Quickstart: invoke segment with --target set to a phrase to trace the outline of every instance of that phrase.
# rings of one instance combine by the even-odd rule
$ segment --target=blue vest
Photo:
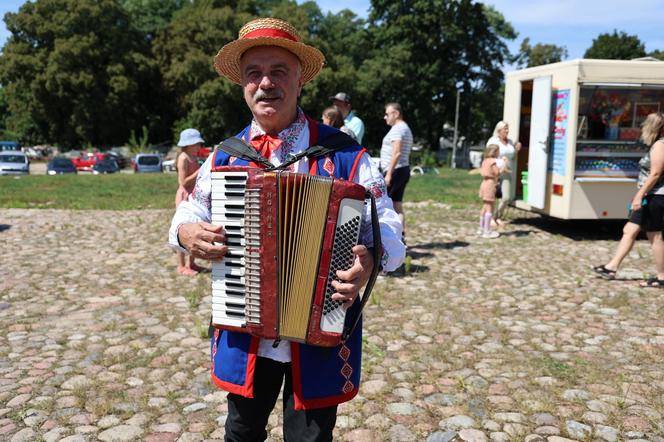
[[[361,321],[344,344],[331,348],[312,346],[291,342],[292,372],[295,409],[301,410],[333,406],[350,400],[358,393],[361,373],[362,326]],[[212,379],[215,384],[225,390],[249,398],[253,398],[254,377],[259,339],[246,333],[233,332],[216,329],[211,341]],[[328,158],[334,166],[332,174],[335,178],[352,180],[360,158],[364,151],[362,147],[356,144],[335,152],[328,157],[320,158],[312,165],[310,172],[322,176],[330,176],[329,167],[323,168]],[[310,135],[309,145],[315,144],[338,131],[308,118],[308,124]],[[229,164],[230,156],[224,152],[217,150],[214,154],[213,167]],[[248,141],[250,125],[236,136]],[[241,166],[249,164],[246,160],[234,159],[233,165]],[[360,303],[358,298],[351,309],[358,309]]]

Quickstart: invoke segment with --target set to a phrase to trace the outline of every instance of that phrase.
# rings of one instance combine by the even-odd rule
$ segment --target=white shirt
[[[500,138],[496,136],[492,136],[487,142],[486,146],[488,147],[491,143],[499,146],[499,157],[505,156],[509,161],[511,165],[515,157],[516,152],[514,144],[511,139],[507,139],[507,143],[503,143]]]
[[[381,262],[384,271],[392,271],[401,265],[405,256],[405,245],[401,242],[402,226],[400,220],[393,208],[392,200],[388,197],[385,183],[382,175],[372,163],[368,154],[364,153],[359,161],[358,168],[353,181],[370,190],[376,199],[383,251]],[[212,153],[200,169],[194,190],[187,200],[182,202],[177,208],[169,232],[169,245],[174,248],[182,250],[177,237],[178,229],[182,223],[209,222],[211,218],[210,209],[211,177],[212,160],[214,156]],[[282,340],[276,348],[272,347],[274,340],[261,339],[258,351],[259,356],[282,362],[291,362],[290,341]],[[367,204],[360,233],[360,244],[373,245],[373,237],[371,227],[370,205]],[[291,154],[297,154],[309,147],[309,125],[305,125],[296,142]],[[293,171],[306,174],[309,170],[309,161],[305,158],[295,163]],[[276,165],[282,164],[277,155],[278,151],[273,152],[269,160]]]
[[[383,139],[380,154],[380,163],[383,171],[388,172],[391,164],[394,148],[392,142],[396,140],[401,140],[401,145],[400,156],[394,169],[409,166],[409,158],[413,143],[413,136],[409,127],[405,121],[400,121],[393,125]]]

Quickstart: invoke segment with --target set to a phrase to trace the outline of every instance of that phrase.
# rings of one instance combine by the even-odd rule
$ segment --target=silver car
[[[162,160],[160,154],[137,154],[133,161],[133,165],[135,173],[158,173],[162,172]]]
[[[0,152],[0,175],[24,175],[29,174],[29,161],[27,156],[23,152],[11,151]]]

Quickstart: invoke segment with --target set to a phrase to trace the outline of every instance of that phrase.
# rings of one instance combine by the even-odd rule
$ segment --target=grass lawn
[[[61,175],[57,176],[37,175],[14,177],[0,176],[0,207],[7,208],[101,209],[107,210],[154,209],[174,208],[174,197],[177,186],[176,174],[122,174],[107,175]],[[406,190],[404,202],[415,202],[428,200],[450,204],[454,207],[466,207],[477,203],[477,190],[481,179],[476,175],[469,175],[467,170],[440,168],[440,175],[431,174],[412,176]]]

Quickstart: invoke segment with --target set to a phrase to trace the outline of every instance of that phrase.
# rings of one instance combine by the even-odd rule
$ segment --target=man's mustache
[[[283,97],[282,91],[278,89],[274,89],[268,90],[258,89],[253,97],[255,101],[266,99],[278,99]]]

